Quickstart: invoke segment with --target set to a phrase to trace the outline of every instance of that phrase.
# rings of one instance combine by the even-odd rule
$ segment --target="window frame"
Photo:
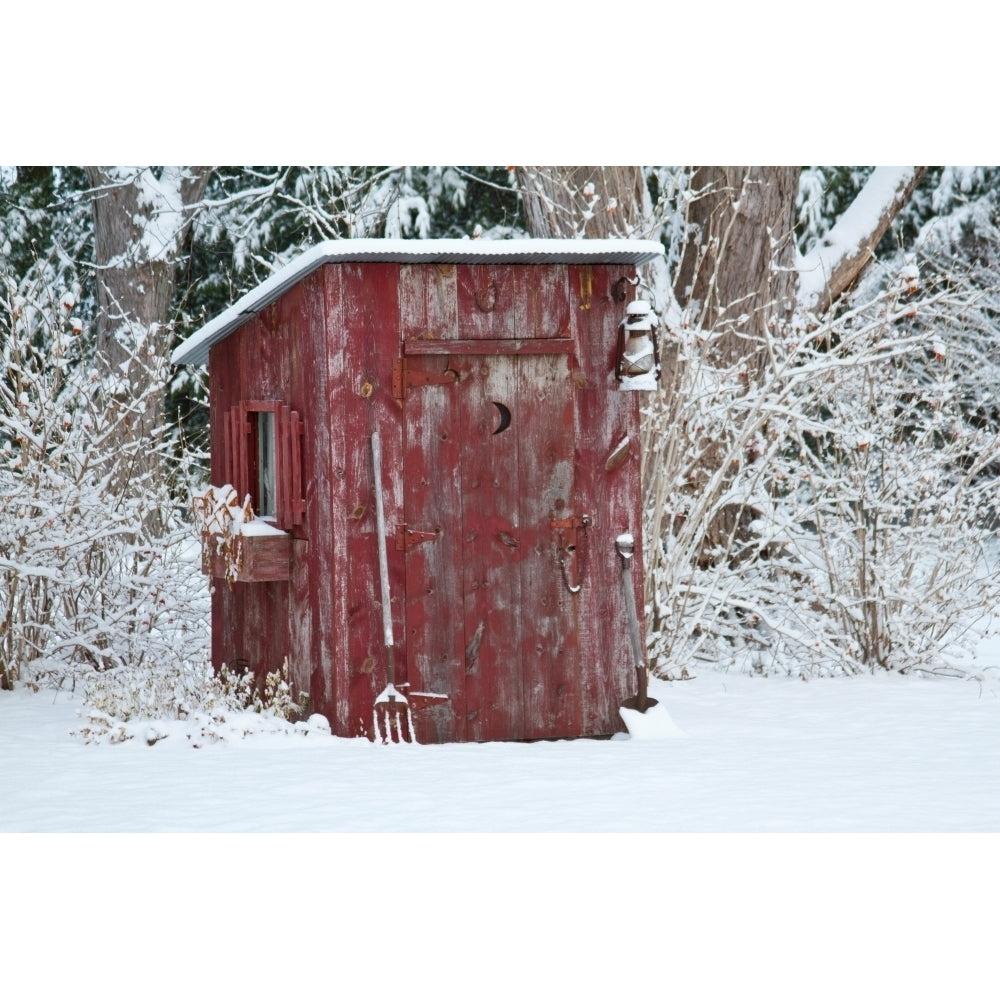
[[[250,496],[252,507],[256,515],[273,523],[280,529],[287,530],[303,523],[305,510],[303,491],[302,458],[303,423],[297,411],[292,410],[280,400],[242,400],[225,414],[225,448],[224,465],[225,477],[241,497]],[[272,474],[262,490],[261,414],[271,414]],[[271,510],[262,510],[262,494],[266,494],[268,485],[273,486]]]

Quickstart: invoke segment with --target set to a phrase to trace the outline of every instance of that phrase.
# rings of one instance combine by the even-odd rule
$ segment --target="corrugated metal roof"
[[[639,265],[663,255],[663,247],[655,241],[563,239],[531,240],[409,240],[359,239],[323,242],[310,249],[273,275],[191,336],[174,351],[171,359],[174,364],[206,364],[211,347],[226,337],[302,279],[326,263],[373,262],[484,263],[614,263]]]

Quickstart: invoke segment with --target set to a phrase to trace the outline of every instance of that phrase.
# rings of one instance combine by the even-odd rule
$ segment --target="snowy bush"
[[[681,677],[700,661],[759,672],[817,673],[934,669],[1000,598],[998,572],[985,558],[997,525],[992,477],[1000,455],[997,423],[977,418],[976,386],[1000,377],[987,343],[970,332],[970,314],[985,292],[965,281],[922,290],[912,261],[872,300],[821,325],[772,336],[760,347],[768,359],[760,378],[749,377],[742,362],[725,369],[710,361],[713,335],[679,326],[666,350],[672,381],[653,401],[645,413],[647,576],[651,664],[662,676]]]
[[[74,734],[87,742],[123,742],[137,738],[153,743],[169,734],[175,721],[188,738],[194,738],[194,745],[263,732],[302,731],[309,701],[304,693],[292,698],[287,659],[280,668],[268,673],[260,685],[252,673],[231,670],[224,663],[217,673],[207,662],[198,667],[178,662],[151,665],[139,671],[125,665],[108,671],[88,673],[83,682],[84,709],[80,713],[83,721]],[[306,729],[323,730],[321,717],[309,716]]]
[[[158,430],[138,440],[124,440],[117,430],[125,413],[143,414],[147,401],[143,392],[111,391],[86,354],[82,326],[74,317],[75,290],[39,279],[20,286],[8,275],[0,275],[0,489],[4,498],[4,515],[0,523],[0,683],[8,687],[26,671],[74,676],[80,671],[107,670],[126,665],[137,671],[150,664],[197,663],[204,659],[207,639],[207,591],[182,505],[174,502],[164,470],[181,472]],[[162,360],[145,356],[135,362],[155,368],[146,383],[152,392],[162,381]],[[160,453],[160,468],[138,473],[139,457]]]

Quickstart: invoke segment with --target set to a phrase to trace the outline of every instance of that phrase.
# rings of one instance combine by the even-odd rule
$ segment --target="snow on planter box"
[[[214,578],[224,579],[230,584],[237,582],[250,583],[290,579],[292,537],[266,520],[254,517],[249,496],[242,505],[234,488],[228,484],[223,487],[210,487],[192,498],[192,506],[199,522],[202,547],[202,572]]]

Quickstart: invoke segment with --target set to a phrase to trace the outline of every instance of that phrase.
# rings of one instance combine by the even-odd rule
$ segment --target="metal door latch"
[[[405,400],[407,389],[435,385],[454,385],[457,381],[457,374],[455,370],[449,369],[439,372],[432,372],[416,370],[408,366],[406,357],[394,358],[392,375],[393,395],[395,399],[401,401]]]

